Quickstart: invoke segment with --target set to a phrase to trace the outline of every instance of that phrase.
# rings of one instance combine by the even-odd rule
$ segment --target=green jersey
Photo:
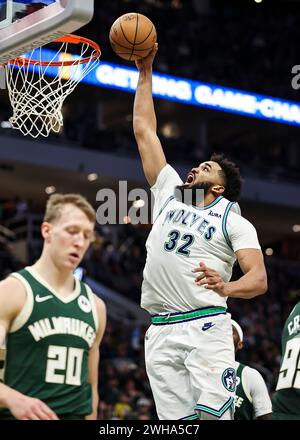
[[[250,397],[249,392],[246,385],[243,380],[243,371],[246,366],[240,363],[238,366],[236,375],[237,379],[237,384],[235,400],[235,407],[234,420],[254,420],[254,410],[252,401]]]
[[[81,417],[92,413],[92,395],[91,386],[88,381],[88,360],[89,352],[95,340],[98,326],[98,317],[93,295],[89,287],[75,279],[76,286],[74,292],[67,297],[61,297],[30,267],[11,275],[18,278],[24,285],[27,293],[26,304],[12,324],[7,339],[7,350],[5,363],[4,380],[5,384],[28,396],[37,398],[43,401],[59,416],[77,415]],[[0,418],[10,414],[7,410],[1,410]]]
[[[282,351],[283,357],[276,389],[276,392],[273,397],[273,419],[300,419],[300,302],[298,302],[287,319],[283,330],[282,339]]]

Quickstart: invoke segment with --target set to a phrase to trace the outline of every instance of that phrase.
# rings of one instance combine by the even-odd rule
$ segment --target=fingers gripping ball
[[[109,37],[112,48],[117,55],[124,59],[132,61],[138,60],[147,56],[151,51],[157,40],[157,35],[155,27],[151,21],[144,15],[137,13],[127,13],[118,18],[111,27]]]

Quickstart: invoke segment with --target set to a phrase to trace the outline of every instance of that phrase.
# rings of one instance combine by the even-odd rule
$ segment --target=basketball
[[[120,57],[127,60],[134,61],[146,57],[151,51],[157,39],[157,33],[154,24],[144,15],[137,13],[128,13],[121,16],[115,21],[111,27],[109,35],[110,43],[113,50]]]

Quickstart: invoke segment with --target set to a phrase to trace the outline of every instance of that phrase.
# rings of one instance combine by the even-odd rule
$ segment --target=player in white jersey
[[[215,156],[191,170],[184,185],[177,173],[167,162],[156,132],[156,119],[152,96],[152,65],[157,49],[157,44],[148,57],[136,62],[140,74],[134,104],[133,126],[145,174],[155,198],[152,230],[147,241],[147,258],[144,274],[141,305],[152,315],[152,324],[145,335],[145,349],[146,365],[159,419],[232,419],[235,389],[235,364],[230,315],[226,314],[226,297],[251,298],[264,293],[267,289],[266,272],[255,228],[245,219],[230,209],[240,194],[241,180],[238,169],[232,163],[220,156]],[[240,280],[231,283],[232,266],[237,259],[244,273]]]
[[[272,416],[272,405],[266,384],[261,374],[255,369],[236,361],[237,388],[236,391],[234,420],[271,420]],[[231,320],[235,350],[237,352],[243,349],[243,331],[239,324],[235,321]]]

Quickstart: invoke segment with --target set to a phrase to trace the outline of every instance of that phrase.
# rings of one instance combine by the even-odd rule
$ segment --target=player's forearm
[[[156,132],[156,119],[152,95],[152,67],[148,67],[141,70],[138,86],[135,99],[133,121],[134,132],[142,162],[145,175],[150,186],[154,185],[161,170],[166,164],[166,159],[159,139]]]
[[[97,420],[98,413],[99,397],[97,390],[93,389],[92,394],[92,413],[85,417],[86,420]]]
[[[257,268],[253,268],[247,273],[238,280],[227,283],[226,289],[228,297],[246,299],[250,299],[263,294],[267,291],[267,279],[265,271],[261,269]]]
[[[12,402],[22,397],[22,394],[10,387],[2,383],[0,383],[0,406],[2,406],[6,408],[10,408]]]
[[[144,134],[145,130],[150,130],[156,133],[157,128],[157,124],[153,100],[152,93],[152,68],[149,67],[140,71],[139,76],[138,84],[135,96],[133,116],[133,127],[135,136],[137,139]]]
[[[97,420],[97,410],[94,411],[89,415],[85,417],[85,420]]]

